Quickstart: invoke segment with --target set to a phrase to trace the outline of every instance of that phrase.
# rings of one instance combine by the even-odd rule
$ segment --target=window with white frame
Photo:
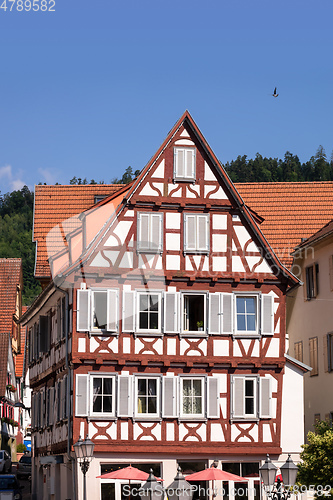
[[[204,417],[205,413],[205,407],[204,378],[200,377],[181,377],[180,380],[180,412],[182,417],[195,417],[197,418]]]
[[[161,293],[157,293],[137,292],[137,312],[138,310],[137,318],[138,326],[137,331],[154,331],[161,332]]]
[[[119,303],[119,291],[115,289],[77,289],[77,331],[86,332],[118,332]]]
[[[183,321],[182,332],[194,332],[205,331],[206,325],[206,302],[207,298],[206,294],[196,294],[182,294],[182,299]]]
[[[209,224],[209,214],[192,214],[184,213],[184,253],[209,253],[209,241],[210,237]]]
[[[269,377],[262,377],[247,375],[244,376],[236,375],[231,378],[232,392],[232,418],[237,419],[246,419],[269,418],[271,417],[271,401],[272,397],[271,380]]]
[[[90,414],[97,416],[115,416],[115,376],[104,376],[90,375]]]
[[[138,213],[137,226],[137,250],[140,252],[157,253],[162,251],[163,243],[163,214],[157,213],[141,212],[143,213]]]
[[[181,181],[194,181],[196,177],[196,152],[195,148],[185,147],[174,147],[174,180]]]
[[[235,308],[236,324],[235,333],[240,334],[258,334],[258,295],[235,295]]]
[[[154,377],[135,377],[136,408],[135,409],[136,416],[156,417],[160,415],[160,378]]]

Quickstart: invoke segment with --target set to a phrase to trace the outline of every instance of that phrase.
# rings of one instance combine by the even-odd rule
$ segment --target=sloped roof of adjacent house
[[[332,236],[333,232],[333,220],[330,220],[330,221],[317,231],[317,232],[306,239],[299,245],[298,245],[297,249],[300,249],[316,243],[330,236]]]
[[[292,252],[301,242],[303,238],[308,238],[319,230],[333,218],[333,181],[323,182],[301,182],[265,183],[235,183],[236,188],[246,204],[265,219],[259,227],[283,264],[290,268],[292,264]]]
[[[16,309],[17,290],[17,286],[21,284],[22,262],[20,258],[1,258],[0,261],[0,397],[5,396],[5,390],[7,373],[9,346],[10,336],[12,332],[13,315]]]
[[[96,197],[105,197],[112,194],[124,186],[120,184],[90,184],[88,185],[35,185],[34,217],[33,240],[37,242],[35,269],[35,276],[38,278],[50,278],[50,268],[48,262],[48,256],[46,238],[51,229],[64,221],[67,221],[66,226],[61,229],[67,233],[72,231],[81,225],[79,218],[79,214],[96,203]],[[60,233],[58,237],[63,237]]]
[[[17,293],[17,286],[21,284],[22,262],[20,258],[1,258],[0,261],[0,333],[12,333],[12,326],[13,314],[15,313]]]

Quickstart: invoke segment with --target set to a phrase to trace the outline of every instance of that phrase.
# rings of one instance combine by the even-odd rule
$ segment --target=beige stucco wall
[[[330,283],[330,259],[333,253],[333,237],[329,237],[307,249],[306,255],[302,258],[295,259],[296,266],[293,271],[305,282],[305,268],[314,263],[319,263],[319,292],[315,298],[307,300],[304,290],[305,284],[297,289],[290,292],[287,298],[287,335],[289,339],[289,352],[290,356],[295,356],[294,343],[303,340],[303,363],[310,365],[309,338],[318,337],[318,375],[311,376],[309,372],[304,375],[304,386],[305,436],[308,431],[314,431],[314,424],[315,414],[320,414],[321,419],[325,419],[326,415],[333,411],[333,372],[328,373],[325,361],[327,354],[324,345],[327,333],[333,331],[333,294]],[[301,268],[301,275],[296,273]]]

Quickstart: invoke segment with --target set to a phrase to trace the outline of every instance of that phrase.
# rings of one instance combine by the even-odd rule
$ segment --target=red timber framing
[[[69,308],[72,328],[69,332],[71,342],[70,361],[73,371],[73,422],[72,445],[82,435],[88,434],[95,444],[95,453],[137,453],[199,455],[223,452],[224,456],[273,454],[281,454],[281,408],[285,359],[285,297],[287,289],[298,284],[298,280],[278,260],[256,224],[259,217],[247,208],[188,112],[185,112],[170,132],[163,144],[132,185],[98,203],[81,217],[82,226],[51,261],[53,276],[62,289],[71,288]],[[100,212],[104,218],[97,235],[87,236]],[[80,232],[82,252],[76,260],[74,246]],[[106,318],[101,323],[99,306],[107,308],[101,315]],[[36,375],[36,388],[43,376]],[[108,397],[108,409],[103,407]]]

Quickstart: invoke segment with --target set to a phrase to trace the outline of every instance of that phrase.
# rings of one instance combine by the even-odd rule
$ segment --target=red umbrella
[[[235,474],[229,473],[220,469],[214,467],[210,467],[199,472],[195,473],[185,476],[186,481],[208,481],[213,480],[228,481],[243,482],[247,482],[248,480]]]
[[[97,478],[108,479],[117,479],[130,480],[128,481],[134,480],[143,481],[147,480],[149,474],[138,469],[130,465],[130,466],[98,476],[97,477]]]

